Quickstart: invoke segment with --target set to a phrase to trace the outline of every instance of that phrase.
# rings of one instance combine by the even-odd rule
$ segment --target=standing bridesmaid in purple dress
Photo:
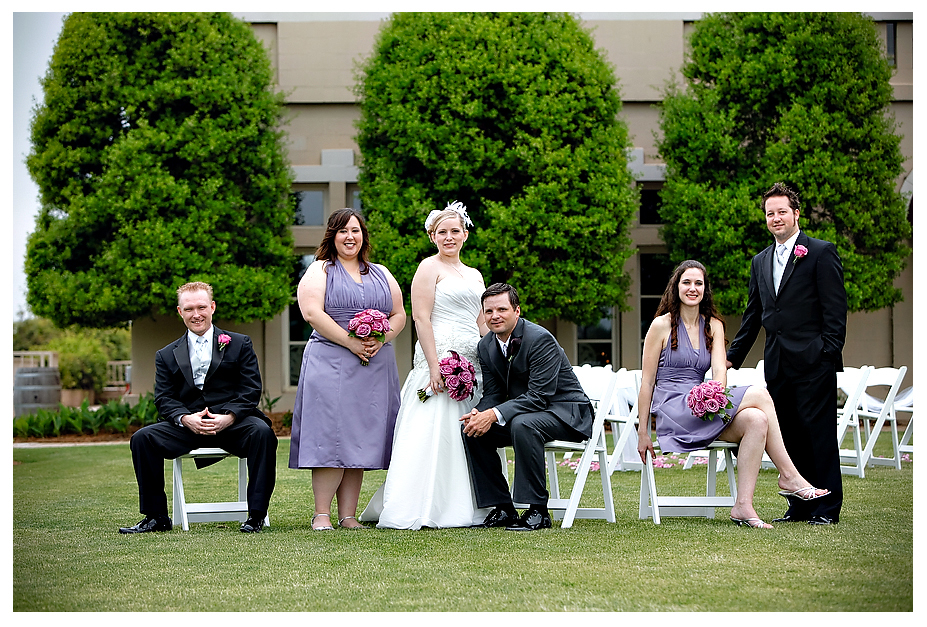
[[[315,510],[311,523],[313,530],[332,530],[331,503],[337,497],[339,525],[345,528],[365,528],[355,519],[364,470],[385,469],[389,466],[394,428],[400,404],[400,385],[394,349],[391,342],[405,326],[406,316],[399,286],[385,266],[370,263],[368,233],[362,214],[352,209],[341,209],[332,214],[314,261],[301,279],[297,291],[298,302],[304,318],[314,329],[304,352],[293,415],[289,468],[311,468]],[[366,309],[375,309],[389,315],[390,330],[382,342],[369,338],[363,340],[348,335],[348,324],[355,314]]]
[[[729,421],[718,420],[704,421],[694,415],[685,402],[690,389],[704,381],[705,373],[711,368],[713,379],[726,386],[726,365],[724,324],[714,305],[704,265],[689,259],[678,266],[666,288],[654,319],[645,337],[642,361],[642,381],[638,407],[651,409],[639,423],[639,450],[642,460],[646,461],[646,452],[654,455],[649,416],[655,416],[658,441],[662,451],[685,452],[699,450],[716,439],[740,444],[737,456],[737,499],[731,511],[731,520],[737,524],[758,528],[773,528],[759,518],[753,506],[753,498],[764,450],[779,470],[780,495],[809,501],[825,495],[830,491],[814,488],[799,473],[785,450],[774,405],[766,389],[760,386],[735,387],[731,389],[732,408],[725,410]]]

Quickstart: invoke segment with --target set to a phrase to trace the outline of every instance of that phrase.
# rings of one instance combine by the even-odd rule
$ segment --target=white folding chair
[[[617,471],[640,471],[644,467],[637,450],[638,438],[637,434],[638,420],[638,398],[641,380],[641,370],[627,370],[623,368],[618,371],[618,380],[616,386],[616,401],[613,410],[604,417],[610,427],[613,445],[612,451],[609,455],[608,472],[613,473]]]
[[[837,373],[837,386],[847,397],[843,407],[838,410],[837,431],[837,437],[838,447],[842,447],[848,431],[852,431],[853,443],[853,448],[840,448],[841,473],[865,478],[865,469],[866,463],[861,438],[858,412],[860,399],[866,388],[868,379],[873,368],[869,365],[858,368],[852,367],[845,367],[843,371]]]
[[[580,366],[573,366],[573,370],[582,388],[585,390],[597,389],[601,384],[602,376],[608,376],[613,372],[610,367],[596,366],[589,364],[584,364]],[[572,459],[573,451],[567,451],[563,453],[562,460],[564,461]],[[593,406],[597,407],[597,401],[593,401]]]
[[[661,524],[661,517],[688,517],[701,516],[714,519],[715,507],[732,508],[736,500],[737,490],[732,451],[737,445],[729,442],[715,441],[708,446],[709,460],[707,467],[706,496],[659,496],[655,482],[653,460],[649,450],[646,455],[646,462],[641,475],[639,510],[639,519],[653,518],[655,524]],[[716,483],[718,463],[716,459],[718,451],[723,451],[726,462],[726,466],[730,496],[717,496],[716,491]]]
[[[906,365],[899,368],[874,368],[870,373],[867,383],[867,389],[876,386],[888,386],[889,390],[884,399],[879,400],[865,392],[860,400],[860,409],[858,414],[865,428],[866,434],[866,444],[863,454],[866,462],[869,466],[880,465],[892,466],[897,469],[901,470],[901,453],[899,449],[899,442],[895,409],[895,399],[907,370]],[[885,423],[889,424],[892,441],[892,457],[881,457],[873,455],[874,447]]]
[[[220,448],[198,448],[173,460],[173,513],[172,517],[174,525],[181,524],[184,531],[189,531],[189,522],[210,522],[233,521],[244,522],[248,517],[247,488],[247,458],[238,458],[238,501],[226,502],[213,502],[187,503],[184,490],[182,459],[226,458],[232,454]],[[265,516],[264,525],[269,526],[269,516]]]
[[[550,495],[547,507],[554,519],[562,519],[561,528],[571,528],[575,518],[594,519],[604,519],[609,522],[616,522],[615,511],[608,467],[607,446],[604,430],[605,417],[612,409],[615,403],[615,388],[617,380],[617,374],[606,368],[610,376],[599,378],[599,386],[590,383],[590,389],[583,389],[596,406],[591,436],[587,441],[575,442],[555,440],[545,444],[545,454],[550,486]],[[572,490],[569,499],[561,498],[557,471],[556,454],[566,452],[581,453]],[[602,486],[604,506],[580,508],[579,504],[593,460],[598,462]],[[607,383],[603,388],[600,384],[607,379]],[[517,507],[526,507],[526,504],[516,504]]]

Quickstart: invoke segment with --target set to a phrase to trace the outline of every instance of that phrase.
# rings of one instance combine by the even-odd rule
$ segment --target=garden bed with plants
[[[43,410],[17,418],[13,422],[13,442],[63,443],[127,441],[135,431],[144,426],[158,421],[158,414],[152,394],[140,396],[138,403],[130,405],[121,401],[112,401],[100,406],[91,406],[85,401],[80,407],[67,407],[61,404],[57,410]],[[277,437],[289,437],[292,412],[265,412],[272,422]]]

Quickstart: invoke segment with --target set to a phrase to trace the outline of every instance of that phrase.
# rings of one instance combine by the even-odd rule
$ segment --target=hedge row
[[[94,410],[90,409],[86,399],[80,407],[73,408],[60,405],[58,410],[39,409],[36,413],[22,416],[13,421],[13,437],[55,437],[68,434],[89,435],[104,433],[128,433],[132,426],[141,427],[158,421],[158,414],[153,395],[147,394],[140,397],[139,401],[134,407],[119,401],[112,401]]]

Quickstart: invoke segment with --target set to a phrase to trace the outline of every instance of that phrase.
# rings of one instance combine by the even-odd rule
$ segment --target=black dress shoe
[[[838,522],[826,516],[820,515],[816,515],[810,517],[807,522],[811,525],[833,525]]]
[[[264,515],[260,516],[251,516],[240,526],[240,531],[244,533],[258,533],[263,529],[264,523]]]
[[[514,509],[508,510],[501,507],[495,507],[490,513],[479,527],[487,528],[506,527],[518,521],[518,517],[517,513]]]
[[[546,509],[543,510],[538,508],[532,507],[524,512],[517,522],[507,527],[506,530],[511,531],[533,531],[552,527],[550,516]]]
[[[774,519],[770,522],[776,523],[797,522],[807,522],[809,518],[802,518],[789,514],[785,514],[783,517]]]
[[[154,532],[168,531],[172,530],[172,522],[170,518],[166,516],[153,517],[147,515],[142,521],[131,527],[123,527],[119,529],[119,533],[128,534]]]

